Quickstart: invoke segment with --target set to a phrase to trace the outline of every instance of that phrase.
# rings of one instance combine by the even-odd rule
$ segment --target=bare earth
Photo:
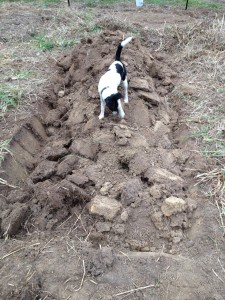
[[[129,32],[109,23],[105,31],[82,39],[81,43],[59,55],[56,64],[50,60],[45,64],[46,72],[53,72],[50,80],[41,87],[39,105],[35,104],[28,118],[23,112],[18,124],[8,116],[2,123],[2,138],[10,134],[9,126],[14,134],[11,143],[12,155],[7,155],[2,164],[1,177],[18,189],[1,184],[0,205],[0,299],[73,299],[112,299],[223,300],[225,293],[225,261],[223,232],[220,227],[217,207],[205,197],[200,187],[196,185],[196,175],[209,169],[215,163],[202,156],[183,121],[185,110],[184,104],[170,94],[183,81],[179,74],[182,66],[174,65],[169,49],[160,49],[160,38],[150,33],[149,28],[160,29],[167,24],[183,25],[206,16],[213,17],[214,13],[206,10],[189,10],[167,7],[152,8],[146,6],[139,10],[128,5],[116,5],[111,8],[94,8],[93,13],[100,23],[116,12],[116,18],[127,18],[129,26],[134,25],[142,32],[127,47],[122,54],[122,59],[126,63],[129,77],[129,104],[124,106],[126,116],[123,121],[108,112],[102,121],[97,120],[100,109],[97,82],[112,61],[118,44]],[[22,22],[28,25],[31,12],[25,13],[11,10],[5,15],[1,15],[1,23],[13,32],[14,14],[23,14]],[[35,21],[37,26],[42,18],[40,14]],[[72,9],[83,10],[82,6],[72,6]],[[1,31],[0,41],[5,37],[5,32]]]

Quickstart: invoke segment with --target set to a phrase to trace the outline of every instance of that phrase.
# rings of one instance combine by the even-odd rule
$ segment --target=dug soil
[[[100,103],[97,87],[98,80],[113,60],[117,46],[123,38],[124,32],[107,30],[95,36],[85,38],[70,52],[61,56],[55,66],[56,74],[51,80],[50,86],[41,92],[44,99],[42,110],[46,112],[32,117],[19,129],[11,142],[12,155],[7,156],[2,165],[4,172],[0,176],[14,187],[1,185],[0,205],[1,209],[0,290],[0,299],[83,299],[143,299],[194,300],[200,299],[223,300],[225,295],[224,276],[225,255],[221,250],[224,246],[223,236],[217,219],[218,213],[216,206],[210,203],[196,184],[195,176],[201,172],[207,171],[213,162],[207,160],[197,151],[195,143],[190,137],[188,128],[182,121],[183,104],[171,97],[171,93],[179,81],[179,67],[172,64],[169,55],[151,50],[145,36],[135,39],[123,50],[122,59],[127,67],[129,79],[129,103],[123,106],[126,114],[124,121],[107,111],[104,119],[99,121]]]

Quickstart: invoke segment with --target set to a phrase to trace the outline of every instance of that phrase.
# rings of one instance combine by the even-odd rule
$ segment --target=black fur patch
[[[122,44],[120,44],[117,49],[115,59],[116,60],[120,61],[120,58],[123,47],[120,45]]]
[[[124,81],[126,77],[127,73],[126,74],[126,69],[123,63],[123,67],[122,68],[121,64],[115,64],[116,69],[117,73],[119,73],[121,77],[122,80]]]
[[[117,93],[112,95],[111,95],[105,99],[106,104],[108,108],[112,111],[117,111],[118,113],[118,100],[124,97],[119,93]]]

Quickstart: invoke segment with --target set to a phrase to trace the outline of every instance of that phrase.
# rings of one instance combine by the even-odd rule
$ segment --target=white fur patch
[[[100,119],[104,118],[105,103],[105,99],[113,94],[119,93],[118,92],[118,86],[120,85],[121,81],[121,77],[119,73],[118,73],[115,64],[120,64],[123,68],[123,64],[119,61],[114,61],[110,66],[108,71],[101,77],[98,86],[98,91],[100,96],[101,102],[101,112],[99,116],[99,120]],[[128,86],[127,77],[123,82],[123,86],[125,91],[124,102],[128,104]],[[125,114],[122,107],[121,102],[122,101],[118,100],[118,113],[121,118],[124,118]],[[124,47],[132,40],[132,37],[130,37],[121,42],[121,46]],[[114,111],[113,114],[115,113]]]

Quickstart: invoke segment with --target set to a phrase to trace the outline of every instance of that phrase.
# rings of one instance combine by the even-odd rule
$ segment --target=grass
[[[15,90],[7,90],[1,89],[0,92],[0,116],[4,116],[5,113],[11,108],[16,108],[20,101],[22,96],[19,90],[13,89]]]
[[[78,2],[83,4],[89,7],[94,7],[98,6],[111,5],[115,3],[134,3],[134,0],[122,0],[124,1],[118,0],[86,0],[82,1],[78,0],[75,0],[75,2]],[[201,0],[193,0],[189,3],[189,7],[193,7],[191,6],[202,8],[216,9],[220,9],[224,8],[224,4],[209,2]],[[185,1],[183,0],[144,0],[144,6],[145,4],[158,5],[170,5],[185,6]]]
[[[9,148],[10,138],[9,140],[5,140],[0,142],[0,165],[1,163],[4,159],[5,154],[10,153],[11,155],[11,152]]]
[[[88,7],[92,7],[101,6],[111,5],[117,3],[130,3],[134,4],[134,0],[122,0],[124,1],[118,0],[71,0],[71,3],[76,2],[76,3],[80,3]],[[213,9],[223,9],[224,5],[220,3],[209,2],[202,0],[192,0],[189,4],[189,8],[194,7]],[[185,6],[185,1],[183,0],[144,0],[144,4],[159,5],[168,5]],[[31,0],[0,0],[0,3],[7,2],[23,2],[28,3],[30,2],[34,4],[45,4],[45,5],[49,4],[58,3],[62,2],[62,0],[41,0],[37,1]]]
[[[30,3],[34,3],[34,4],[38,2],[41,4],[45,4],[58,3],[62,2],[62,0],[40,0],[36,1],[32,0],[0,0],[0,3],[9,2],[19,2]]]
[[[60,37],[55,37],[55,40],[51,39],[48,38],[43,35],[37,35],[34,40],[37,47],[44,52],[51,50],[58,47],[61,48],[68,48],[73,46],[80,42],[78,41],[80,40],[71,38],[67,39],[64,39]],[[92,30],[95,31],[95,30],[96,29]],[[96,30],[97,32],[97,29]]]
[[[203,155],[215,162],[214,168],[196,176],[198,184],[202,184],[206,192],[216,205],[218,209],[221,223],[221,227],[225,233],[224,221],[225,215],[225,203],[224,199],[225,191],[225,121],[224,117],[225,113],[224,99],[225,93],[225,78],[224,74],[225,62],[225,22],[224,15],[221,19],[217,17],[213,20],[205,20],[179,28],[175,26],[165,28],[163,34],[167,36],[167,40],[174,41],[172,44],[166,44],[165,38],[165,44],[161,47],[170,47],[174,56],[174,63],[178,65],[182,65],[183,70],[180,74],[182,84],[174,90],[173,94],[183,105],[184,112],[182,121],[188,125],[192,132],[191,136],[195,141]],[[190,92],[185,91],[184,85],[188,85]]]
[[[35,37],[35,41],[37,45],[37,47],[43,51],[51,50],[52,49],[56,46],[52,40],[48,39],[42,35],[39,35]]]

